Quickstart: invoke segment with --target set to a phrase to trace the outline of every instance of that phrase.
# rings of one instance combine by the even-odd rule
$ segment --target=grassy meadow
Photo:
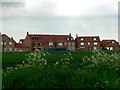
[[[116,88],[120,89],[120,51],[98,51],[94,52],[90,51],[82,51],[64,52],[60,52],[55,52],[28,52],[8,52],[2,53],[2,57],[3,79],[3,88],[10,88],[14,89],[19,88],[25,89],[34,88],[107,88]]]

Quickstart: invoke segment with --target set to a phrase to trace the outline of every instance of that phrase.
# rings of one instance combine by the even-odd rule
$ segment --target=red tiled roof
[[[42,34],[28,34],[28,35],[32,40],[32,37],[39,37],[39,40],[33,40],[31,41],[38,42],[63,42],[68,40],[65,38],[71,37],[71,35],[56,35]]]
[[[20,41],[24,41],[24,39],[20,39]]]
[[[100,42],[100,40],[99,36],[78,36],[78,38],[77,36],[75,40],[78,42],[83,41],[95,41]],[[84,38],[86,40],[81,40],[80,38]],[[96,38],[96,40],[93,40],[93,38]]]
[[[16,43],[15,46],[17,48],[30,48],[20,43]]]
[[[116,40],[102,40],[101,43],[103,47],[108,46],[118,46],[119,44]],[[114,43],[112,43],[112,41],[116,42]]]

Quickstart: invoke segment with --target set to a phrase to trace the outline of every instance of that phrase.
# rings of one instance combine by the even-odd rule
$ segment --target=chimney
[[[69,35],[71,36],[71,32]]]
[[[76,39],[78,36],[78,34],[76,34]]]
[[[29,32],[27,32],[27,35],[29,35]]]
[[[10,38],[13,40],[13,37]]]

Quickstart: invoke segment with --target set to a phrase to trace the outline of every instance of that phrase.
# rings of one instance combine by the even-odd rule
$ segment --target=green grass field
[[[106,53],[98,53],[94,54],[93,52],[89,51],[75,51],[70,54],[67,52],[49,52],[50,55],[46,55],[44,58],[47,60],[47,64],[45,66],[41,66],[38,64],[43,62],[37,62],[37,63],[35,62],[41,60],[40,59],[36,59],[36,60],[34,63],[34,58],[31,59],[33,59],[32,62],[33,63],[31,67],[28,66],[32,64],[26,64],[27,62],[24,64],[22,62],[29,58],[29,57],[25,55],[30,53],[32,52],[8,52],[2,53],[2,57],[3,77],[2,79],[3,83],[3,88],[10,88],[14,90],[18,89],[19,88],[28,90],[26,89],[31,88],[94,88],[92,89],[100,88],[104,88],[106,89],[111,88],[115,88],[120,89],[120,63],[119,58],[120,51],[102,51]],[[66,59],[64,58],[71,56],[73,59]],[[85,62],[84,62],[83,58],[86,57],[88,57]],[[22,64],[20,66],[16,67],[14,67],[18,64]],[[60,64],[56,64],[56,61],[60,62],[58,63]],[[7,68],[7,67],[13,67],[8,69]],[[34,56],[37,57],[39,57],[40,53],[38,56]],[[63,60],[63,61],[60,60],[64,59]],[[93,61],[93,62],[90,61],[94,60]]]
[[[3,53],[2,54],[2,65],[3,69],[7,67],[14,66],[17,64],[21,64],[22,62],[22,61],[26,60],[26,58],[25,54],[28,54],[30,52],[5,52]],[[90,51],[73,51],[75,52],[71,52],[74,59],[74,63],[78,64],[76,63],[80,62],[81,59],[85,56],[86,56],[90,57],[92,54],[92,52]],[[58,52],[50,52],[50,56],[45,57],[48,61],[48,63],[51,63],[61,59],[64,58],[64,54],[68,52],[62,52],[56,51]],[[115,53],[120,53],[120,51],[105,51],[106,53],[111,54],[117,52]]]

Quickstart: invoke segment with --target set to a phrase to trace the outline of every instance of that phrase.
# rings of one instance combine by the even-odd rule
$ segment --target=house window
[[[4,48],[4,51],[6,51],[6,48]]]
[[[9,45],[12,45],[12,42],[9,42]]]
[[[22,43],[22,41],[19,42]]]
[[[85,47],[80,47],[81,50],[85,50]]]
[[[97,45],[97,42],[94,42],[94,45]]]
[[[80,38],[80,40],[84,40],[84,38]]]
[[[83,49],[86,47],[79,47]]]
[[[107,50],[109,50],[109,47],[107,47]]]
[[[110,50],[113,50],[113,47],[110,47]]]
[[[53,42],[49,42],[49,46],[53,45]]]
[[[19,50],[19,52],[22,52],[24,50]]]
[[[70,40],[69,36],[67,39],[66,37],[66,40]]]
[[[5,45],[8,43],[4,42],[4,46]]]
[[[15,51],[17,51],[17,48],[15,48]]]
[[[71,45],[70,41],[68,44],[68,47],[72,46]]]
[[[9,51],[12,51],[12,48],[9,48]]]
[[[94,50],[98,49],[96,48],[98,47],[93,47]]]
[[[33,40],[39,40],[39,37],[32,37]]]
[[[84,42],[81,42],[80,45],[84,45]]]
[[[38,46],[40,46],[40,43],[38,43]]]
[[[88,42],[88,45],[90,45],[90,42]]]
[[[59,46],[63,46],[63,43],[59,42],[61,43],[58,43]]]
[[[3,45],[3,42],[1,40],[0,45]]]
[[[67,46],[67,43],[65,41],[64,46]]]
[[[72,42],[72,46],[76,45],[74,44],[76,43]]]
[[[37,44],[33,43],[34,46]]]
[[[114,43],[114,41],[111,42]]]
[[[93,40],[96,40],[96,38],[93,38]]]

